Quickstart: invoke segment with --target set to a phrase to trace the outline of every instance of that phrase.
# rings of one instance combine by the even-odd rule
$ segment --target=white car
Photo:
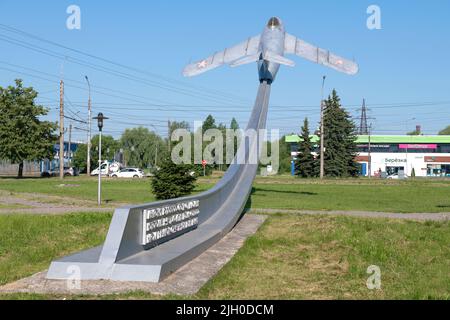
[[[111,176],[112,174],[117,172],[120,170],[121,166],[121,164],[117,162],[110,163],[106,161],[107,162],[102,163],[101,166],[101,172],[102,176],[106,176],[107,175]],[[99,172],[99,168],[97,168],[91,172],[91,176],[98,176]]]
[[[140,169],[136,168],[125,168],[121,170],[110,175],[113,178],[141,178],[145,177],[145,176],[144,172]]]
[[[393,174],[389,176],[388,175],[387,179],[399,179],[399,175],[397,174]],[[404,174],[403,178],[406,179],[409,177],[405,175]]]

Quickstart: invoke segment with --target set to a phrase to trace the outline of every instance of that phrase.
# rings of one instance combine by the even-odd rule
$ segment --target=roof
[[[411,143],[415,144],[422,143],[446,143],[450,144],[450,135],[419,136],[395,135],[388,135],[390,136],[382,135],[371,135],[371,143]],[[285,142],[290,143],[297,143],[301,141],[301,138],[297,135],[287,135],[285,138]],[[357,137],[357,143],[368,143],[370,137],[366,135],[362,135]],[[312,135],[311,138],[312,142],[319,142],[319,137],[316,135]]]

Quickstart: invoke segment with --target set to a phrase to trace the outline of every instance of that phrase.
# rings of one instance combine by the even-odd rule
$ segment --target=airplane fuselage
[[[266,60],[264,57],[267,52],[271,52],[284,57],[285,37],[285,30],[283,25],[280,19],[275,17],[270,19],[261,36],[260,47],[261,56],[258,62],[258,69],[260,82],[267,81],[269,84],[273,82],[280,67],[280,64],[270,61]]]

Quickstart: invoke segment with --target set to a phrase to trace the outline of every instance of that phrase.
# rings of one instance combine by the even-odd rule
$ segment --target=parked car
[[[110,177],[115,178],[141,178],[145,177],[145,176],[144,172],[140,169],[136,168],[124,168],[117,172],[110,174]]]
[[[120,163],[116,162],[111,163],[107,161],[105,161],[105,162],[101,164],[101,175],[104,176],[110,176],[114,173],[118,172],[122,166]],[[99,172],[99,168],[95,168],[91,173],[91,176],[98,176]]]
[[[55,177],[59,176],[60,172],[59,173],[60,168],[59,167],[55,167],[54,169],[47,171],[45,171],[41,173],[41,177]],[[79,174],[79,172],[77,168],[69,167],[64,167],[64,175],[65,177],[74,176],[78,176]]]
[[[399,175],[397,174],[394,174],[387,176],[387,179],[399,179]],[[404,174],[403,179],[407,179],[409,177],[405,175]]]

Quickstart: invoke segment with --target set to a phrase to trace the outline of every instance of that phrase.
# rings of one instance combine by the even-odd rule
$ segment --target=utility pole
[[[324,88],[326,77],[327,76],[323,76],[322,86],[321,95],[321,104],[320,109],[321,107],[320,114],[320,148],[320,179],[324,179],[324,110],[325,106],[324,101]]]
[[[156,141],[156,146],[155,159],[155,163],[154,165],[156,170],[157,165],[158,151],[159,145],[159,141]],[[157,135],[157,131],[158,131],[157,129],[154,125],[150,124],[151,127],[153,127],[155,134],[156,135]],[[170,124],[169,127],[170,129]]]
[[[171,151],[171,128],[170,130],[171,124],[169,119],[168,121],[168,150],[170,155]]]
[[[59,152],[59,173],[60,179],[64,179],[64,82],[62,79],[60,82],[60,121],[59,125],[60,133],[59,141],[60,145]]]
[[[91,161],[90,157],[91,143],[91,118],[92,120],[91,113],[91,88],[89,80],[87,76],[85,76],[85,78],[88,84],[89,93],[88,102],[88,124],[87,151],[87,175],[90,176]]]
[[[68,151],[68,156],[69,166],[71,166],[71,144],[72,128],[72,123],[70,123],[69,128],[69,134]]]

